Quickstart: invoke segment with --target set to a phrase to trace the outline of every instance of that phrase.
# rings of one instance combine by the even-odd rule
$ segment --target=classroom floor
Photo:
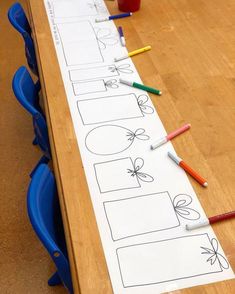
[[[7,17],[7,12],[10,5],[17,1],[11,0],[0,0],[0,32],[1,36],[0,55],[0,91],[1,95],[0,116],[0,219],[0,294],[29,294],[66,293],[65,289],[61,286],[51,287],[47,286],[47,281],[50,276],[55,270],[54,266],[47,253],[37,238],[28,220],[26,205],[26,195],[29,182],[30,181],[29,174],[34,167],[41,156],[40,150],[31,144],[33,137],[33,132],[31,118],[19,104],[13,94],[11,87],[11,82],[15,71],[22,65],[26,65],[22,38],[19,35],[10,25]],[[26,0],[17,0],[27,9]]]

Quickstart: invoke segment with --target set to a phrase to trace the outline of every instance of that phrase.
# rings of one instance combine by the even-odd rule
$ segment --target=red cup
[[[117,0],[118,4],[118,7],[120,11],[127,12],[134,12],[140,9],[140,6],[141,0]]]

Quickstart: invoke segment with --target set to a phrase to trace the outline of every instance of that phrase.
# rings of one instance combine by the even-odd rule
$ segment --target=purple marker
[[[120,38],[121,45],[124,47],[126,46],[126,44],[123,32],[121,25],[120,27],[119,25],[118,30]]]
[[[100,18],[94,20],[97,22],[101,22],[115,19],[127,17],[131,16],[133,14],[130,12],[126,13],[119,14],[115,15],[112,15],[108,17]]]

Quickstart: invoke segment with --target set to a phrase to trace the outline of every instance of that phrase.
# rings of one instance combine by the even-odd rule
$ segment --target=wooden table
[[[149,44],[153,47],[149,53],[134,57],[133,60],[144,83],[151,85],[157,84],[164,94],[160,97],[150,96],[167,131],[171,131],[186,122],[191,122],[192,130],[173,142],[176,151],[187,161],[207,178],[209,185],[208,189],[203,189],[193,181],[191,181],[200,201],[208,216],[234,210],[235,206],[235,60],[235,4],[234,0],[169,1],[165,0],[143,0],[141,9],[123,25],[129,51]],[[112,293],[112,289],[85,177],[64,88],[44,6],[43,0],[27,0],[36,45],[40,74],[40,80],[42,85],[54,165],[60,199],[75,293],[88,294],[105,294]],[[235,220],[218,224],[213,227],[234,271],[235,269]],[[234,293],[235,282],[232,280],[219,283],[182,290],[182,293]],[[106,1],[111,14],[118,13],[116,2]],[[115,25],[121,24],[120,19]]]

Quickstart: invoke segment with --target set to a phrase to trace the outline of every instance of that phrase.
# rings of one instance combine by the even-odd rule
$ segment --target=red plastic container
[[[141,0],[117,0],[118,4],[118,7],[120,11],[127,12],[134,12],[140,9]]]

